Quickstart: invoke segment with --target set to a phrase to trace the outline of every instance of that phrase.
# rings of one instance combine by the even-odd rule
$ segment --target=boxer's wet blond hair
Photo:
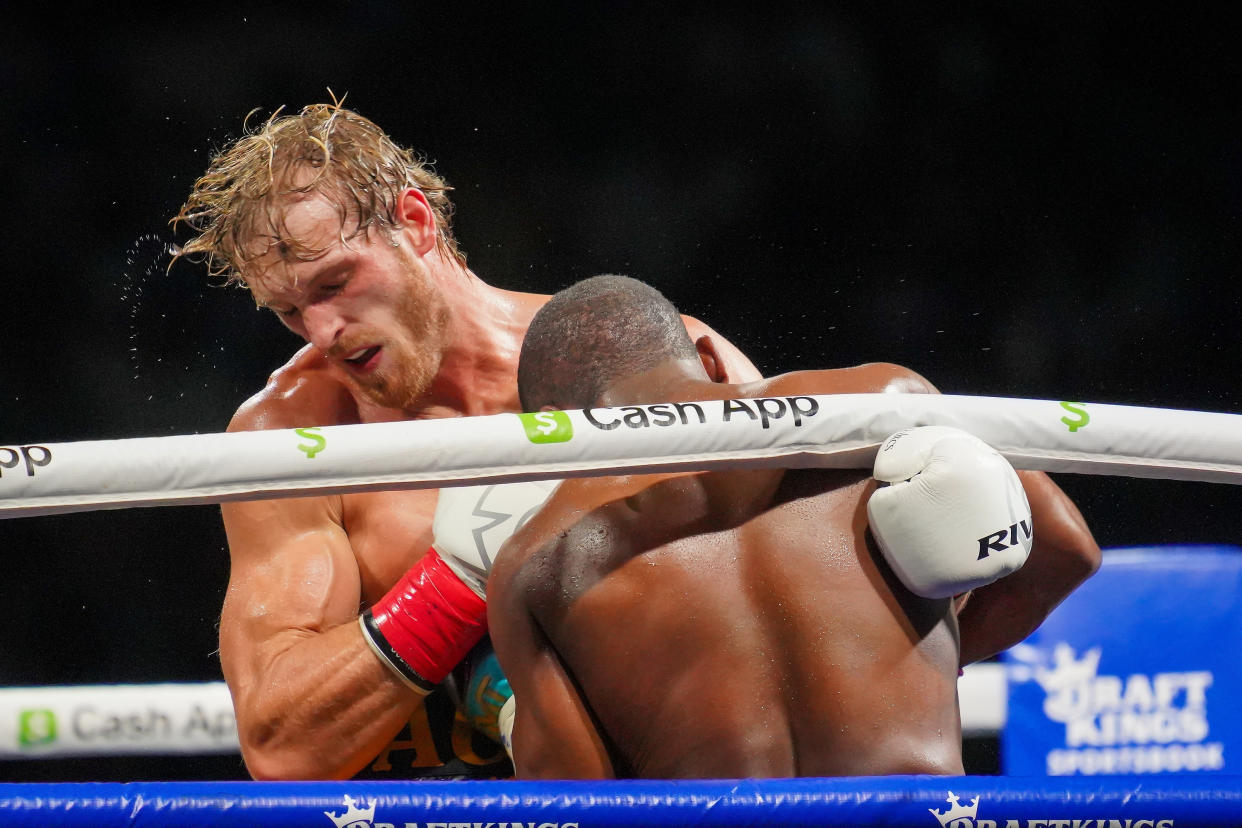
[[[246,286],[246,265],[278,245],[283,256],[310,261],[324,251],[293,237],[284,223],[284,202],[318,193],[337,207],[341,221],[339,242],[377,229],[391,239],[397,224],[398,196],[411,186],[423,192],[435,216],[438,250],[465,266],[465,255],[459,250],[451,230],[452,203],[448,197],[449,186],[431,168],[428,162],[399,146],[372,121],[344,107],[334,96],[333,102],[309,105],[296,114],[282,115],[279,109],[260,125],[251,128],[248,115],[241,135],[214,156],[206,172],[197,180],[187,201],[170,223],[186,225],[198,234],[179,248],[173,258],[188,257],[205,262],[210,276]]]

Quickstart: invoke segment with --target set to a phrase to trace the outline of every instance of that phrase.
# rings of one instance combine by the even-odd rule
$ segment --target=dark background
[[[502,288],[548,293],[595,272],[623,272],[647,280],[734,341],[767,373],[884,360],[912,366],[947,392],[1237,412],[1239,212],[1242,205],[1237,20],[1171,5],[1010,3],[932,11],[919,4],[762,3],[745,12],[720,5],[509,4],[504,11],[445,11],[440,4],[346,2],[333,9],[269,5],[262,12],[174,7],[161,16],[69,16],[7,23],[0,37],[0,174],[7,211],[0,223],[5,299],[0,304],[0,445],[221,431],[235,408],[298,343],[241,291],[209,287],[202,271],[184,263],[165,273],[169,221],[214,149],[238,134],[246,113],[327,100],[329,87],[403,143],[425,153],[455,188],[456,231],[474,272]],[[166,507],[3,521],[4,599],[0,604],[0,685],[218,680],[215,625],[227,575],[227,553],[216,507]],[[1236,541],[1241,492],[1230,486],[1061,475],[1104,545]],[[161,778],[241,774],[236,757],[216,761],[87,760],[60,766],[73,778]],[[0,765],[13,778],[38,771]]]

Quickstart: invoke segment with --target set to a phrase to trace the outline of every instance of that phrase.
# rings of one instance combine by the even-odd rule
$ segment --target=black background
[[[157,16],[81,14],[7,22],[0,37],[0,180],[4,184],[0,445],[222,431],[231,413],[299,343],[238,290],[210,287],[200,269],[182,263],[165,272],[170,219],[214,149],[238,134],[246,113],[327,100],[329,88],[434,163],[455,189],[457,235],[476,274],[502,288],[548,293],[595,272],[622,272],[647,280],[741,346],[765,373],[884,360],[912,366],[948,393],[1090,401],[1231,412],[1238,410],[1239,212],[1242,203],[1237,20],[1175,5],[1012,3],[932,9],[913,3],[764,3],[742,12],[723,5],[508,4],[503,11],[446,11],[443,4],[348,2],[329,9],[273,4],[260,11],[177,7]],[[29,685],[218,680],[215,627],[227,575],[227,554],[216,507],[171,507],[4,521],[0,528],[5,563],[0,618],[0,684]],[[1104,546],[1182,542],[1235,543],[1242,495],[1231,486],[1062,475]],[[82,778],[152,778],[241,773],[235,757],[218,763],[79,762],[68,772]]]

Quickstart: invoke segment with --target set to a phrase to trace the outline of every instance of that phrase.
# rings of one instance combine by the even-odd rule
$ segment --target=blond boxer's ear
[[[726,384],[729,380],[729,376],[713,339],[710,335],[703,335],[695,341],[695,347],[701,362],[709,378],[714,382]]]
[[[416,188],[411,187],[400,193],[397,202],[397,218],[402,229],[412,241],[415,251],[422,256],[435,248],[438,232],[435,220],[435,214],[423,192]]]

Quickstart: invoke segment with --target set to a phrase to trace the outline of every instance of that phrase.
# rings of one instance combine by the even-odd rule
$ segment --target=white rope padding
[[[178,754],[201,755],[239,752],[239,745],[233,703],[225,682],[216,682],[53,686],[0,688],[0,759],[43,759],[82,756],[106,756],[152,754]]]
[[[78,685],[0,688],[0,760],[155,754],[209,755],[240,751],[233,706],[226,684],[222,681],[205,682],[104,685]],[[1005,723],[1007,715],[1007,688],[1004,664],[990,662],[967,665],[958,681],[963,736],[971,737],[998,736]]]
[[[768,466],[870,468],[879,443],[898,430],[919,425],[949,425],[968,430],[996,448],[1018,469],[1233,483],[1242,483],[1242,415],[1103,404],[970,396],[910,394],[852,394],[703,401],[552,412],[213,434],[0,446],[0,518],[116,508],[193,504],[299,495],[489,483],[611,474]]]

